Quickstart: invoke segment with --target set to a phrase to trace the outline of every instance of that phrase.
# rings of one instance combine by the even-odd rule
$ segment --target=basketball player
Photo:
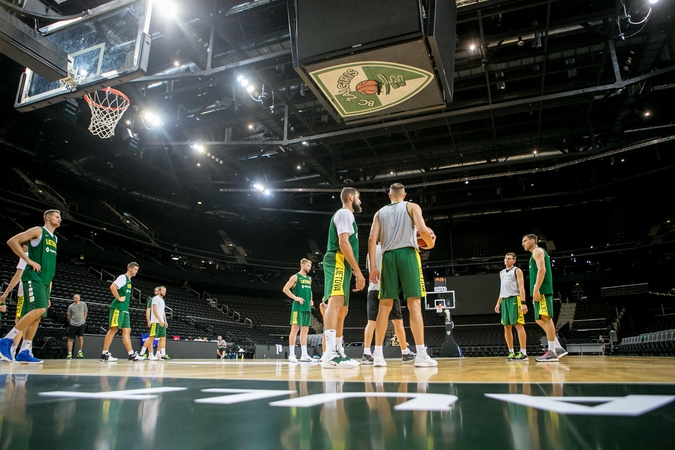
[[[151,340],[149,345],[151,346],[155,338],[159,338],[159,341],[155,359],[166,360],[172,359],[166,354],[166,332],[168,325],[165,312],[165,298],[167,291],[166,286],[159,286],[159,294],[154,297],[152,301],[151,322],[151,326],[148,339]]]
[[[344,320],[348,311],[350,283],[353,271],[356,279],[356,285],[354,291],[361,291],[365,286],[365,279],[358,265],[358,231],[354,213],[361,212],[360,194],[355,188],[344,187],[340,196],[343,207],[336,212],[330,220],[327,249],[323,259],[324,279],[324,297],[327,304],[324,315],[326,350],[322,356],[322,368],[354,368],[360,364],[346,356],[342,350]]]
[[[109,321],[109,329],[104,339],[104,344],[100,361],[103,362],[114,362],[119,359],[114,357],[109,353],[109,348],[118,329],[122,329],[122,341],[128,353],[128,360],[139,361],[145,359],[133,350],[130,337],[131,333],[129,311],[128,312],[132,289],[131,279],[136,275],[139,269],[139,265],[135,262],[130,262],[127,266],[127,270],[125,274],[120,275],[110,286],[111,293],[115,297],[110,306]]]
[[[21,279],[26,266],[26,261],[20,258],[16,267],[16,271],[9,283],[7,288],[0,298],[0,312],[6,312],[6,308],[5,303],[8,296],[14,287],[18,285],[17,300],[17,305],[15,315],[15,325],[18,323],[22,315],[24,300],[23,283],[21,283]],[[22,337],[22,333],[18,333],[13,340],[13,344],[11,348],[11,355],[14,357],[18,345]],[[21,247],[25,255],[28,256],[28,245],[22,242]]]
[[[289,338],[289,363],[298,363],[295,353],[295,345],[298,328],[300,331],[301,357],[300,362],[311,362],[312,358],[307,354],[307,336],[309,328],[311,324],[311,308],[313,304],[311,284],[311,279],[308,274],[312,266],[312,262],[304,257],[300,262],[300,271],[289,278],[283,289],[284,293],[293,300],[290,323],[291,327]]]
[[[376,283],[370,282],[368,287],[367,306],[367,317],[368,321],[364,333],[364,350],[361,362],[363,364],[373,364],[373,358],[371,352],[371,342],[375,331],[379,305],[379,301],[380,283]],[[395,334],[398,339],[402,355],[402,362],[409,362],[414,360],[417,355],[408,348],[402,317],[401,306],[397,297],[393,302],[393,306],[389,318],[394,326]],[[382,257],[381,245],[377,243],[376,250],[376,255],[375,260],[379,271]],[[370,262],[368,257],[366,263],[366,268],[370,273]]]
[[[425,249],[434,248],[436,237],[427,230],[420,206],[411,202],[404,202],[406,194],[404,186],[400,183],[395,183],[390,186],[388,196],[392,202],[375,213],[368,241],[370,268],[369,280],[373,283],[380,282],[380,298],[376,326],[376,339],[374,355],[374,366],[379,367],[387,366],[382,350],[389,316],[394,299],[398,297],[400,288],[407,300],[411,329],[416,344],[417,354],[414,363],[416,367],[434,367],[439,364],[428,355],[424,343],[424,325],[421,310],[421,297],[426,296],[420,258],[417,247],[416,230],[427,245]],[[378,241],[382,248],[381,274],[376,261],[376,248]]]
[[[555,326],[553,320],[553,300],[552,273],[549,255],[541,248],[537,244],[538,239],[536,235],[532,234],[528,234],[522,237],[522,245],[525,250],[532,253],[529,263],[530,291],[533,298],[535,319],[538,325],[545,331],[548,343],[548,350],[543,356],[535,359],[538,362],[556,362],[562,357],[567,355],[567,351],[560,345],[556,336]]]
[[[159,286],[154,288],[153,292],[153,296],[149,297],[147,301],[146,311],[145,313],[146,317],[146,321],[149,331],[152,327],[151,318],[152,302],[155,296],[159,295],[160,289]],[[156,360],[152,352],[152,347],[154,343],[154,339],[146,339],[140,351],[140,355],[149,360]],[[145,355],[147,351],[148,356]]]
[[[527,306],[521,303],[521,299],[525,298],[523,270],[515,266],[516,258],[516,254],[511,252],[506,254],[504,259],[505,267],[500,273],[500,294],[495,309],[496,314],[501,312],[501,322],[504,327],[504,334],[507,345],[508,351],[507,361],[515,360],[520,361],[528,360],[526,349],[526,332],[524,328],[524,314],[527,313]],[[516,354],[514,352],[512,327],[515,325],[518,334],[518,338],[520,346],[520,351]]]
[[[61,225],[60,210],[52,209],[44,212],[44,226],[31,228],[10,238],[7,243],[14,253],[26,262],[26,267],[21,277],[24,291],[24,302],[22,318],[0,342],[0,359],[11,362],[13,359],[17,362],[38,364],[43,362],[33,357],[32,352],[32,342],[42,317],[46,313],[49,306],[49,298],[52,280],[56,271],[57,238],[54,231]],[[19,333],[23,333],[24,339],[15,360],[11,354],[12,341]],[[29,240],[28,255],[22,250],[21,243]]]

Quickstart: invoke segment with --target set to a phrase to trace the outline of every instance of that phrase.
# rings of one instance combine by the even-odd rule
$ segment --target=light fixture
[[[470,51],[474,51],[476,48],[475,44],[471,43],[469,47]]]
[[[177,67],[180,65],[179,61],[177,60],[174,61],[174,66]]]
[[[297,167],[297,170],[301,170],[301,166],[299,164]]]
[[[201,153],[203,153],[205,149],[204,146],[198,143],[196,143],[191,146],[193,149]]]
[[[200,201],[198,201],[197,204],[200,205],[203,203]]]
[[[251,131],[252,130],[254,129],[254,123],[253,125],[252,123],[248,125],[248,127]]]
[[[250,84],[246,86],[246,90],[250,93],[252,93],[254,89],[254,86]]]
[[[649,117],[651,115],[650,111],[645,111],[644,114],[645,117]]]
[[[535,156],[538,154],[537,150],[534,150],[533,152],[533,156],[534,154]]]
[[[524,45],[524,42],[522,37],[518,37],[517,45],[521,47]]]

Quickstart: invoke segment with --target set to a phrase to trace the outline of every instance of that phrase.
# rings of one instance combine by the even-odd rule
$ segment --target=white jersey
[[[17,270],[25,270],[25,269],[27,265],[26,261],[21,258],[20,258],[18,263],[16,267]],[[18,294],[19,298],[24,296],[23,286],[23,282],[21,280],[18,284]],[[26,257],[28,257],[28,253],[25,253]]]
[[[504,269],[500,272],[501,285],[500,292],[500,298],[506,298],[520,295],[520,291],[518,286],[516,274],[517,269],[514,265],[510,270]]]
[[[165,312],[165,302],[163,298],[159,295],[154,297],[152,301],[151,316],[151,323],[166,323]],[[155,309],[157,309],[159,316],[155,316]],[[154,306],[157,305],[157,308]]]
[[[381,245],[377,243],[375,257],[377,269],[379,271],[381,267],[382,255]],[[375,290],[380,290],[380,284],[378,278],[378,283],[374,283],[370,282],[369,284],[368,291]],[[369,272],[370,270],[370,260],[369,255],[366,259],[366,267]]]

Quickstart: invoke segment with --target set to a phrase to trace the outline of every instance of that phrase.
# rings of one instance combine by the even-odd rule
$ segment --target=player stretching
[[[291,331],[289,337],[289,363],[298,363],[295,353],[295,345],[298,328],[300,331],[301,357],[300,362],[311,362],[312,358],[308,355],[307,348],[307,336],[309,328],[311,324],[311,308],[313,305],[311,283],[311,279],[308,274],[312,266],[312,262],[304,257],[301,261],[301,268],[299,272],[289,278],[283,289],[284,293],[293,300],[290,323],[291,325]]]
[[[523,271],[519,268],[514,266],[516,261],[516,254],[510,252],[505,255],[504,261],[506,268],[500,272],[500,294],[495,308],[495,312],[500,313],[501,309],[501,322],[504,327],[504,334],[508,349],[507,361],[515,360],[519,361],[528,360],[526,349],[526,332],[524,328],[524,314],[527,313],[527,306],[520,301],[525,298]],[[518,338],[520,346],[520,351],[516,354],[514,352],[512,327],[515,325],[518,334]]]

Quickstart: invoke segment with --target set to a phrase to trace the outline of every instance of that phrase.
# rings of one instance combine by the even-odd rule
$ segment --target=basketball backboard
[[[437,310],[440,306],[441,310],[455,309],[455,291],[447,291],[441,292],[427,292],[427,296],[425,298],[425,309],[430,310]]]
[[[78,18],[54,23],[38,30],[44,37],[67,53],[72,61],[69,80],[48,81],[27,68],[21,78],[15,104],[15,108],[23,112],[41,108],[70,98],[79,97],[104,87],[112,87],[144,75],[147,69],[150,45],[149,29],[153,0],[116,0],[93,9],[88,14]]]

